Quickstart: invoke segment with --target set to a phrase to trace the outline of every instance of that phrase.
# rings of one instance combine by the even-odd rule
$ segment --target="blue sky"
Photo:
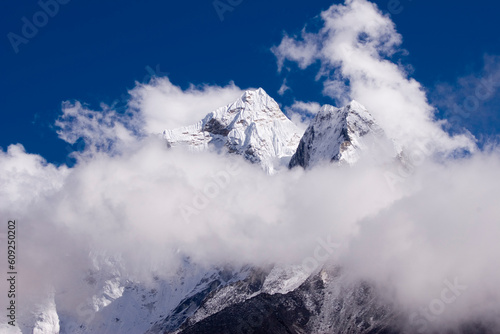
[[[133,87],[135,81],[148,81],[152,71],[168,76],[173,84],[186,88],[191,84],[227,85],[232,80],[239,87],[262,87],[283,106],[292,104],[294,100],[334,103],[331,99],[322,95],[322,84],[315,80],[317,65],[300,72],[291,64],[287,73],[278,73],[275,57],[269,49],[279,44],[284,33],[299,34],[304,25],[313,30],[319,21],[316,15],[338,1],[269,1],[253,0],[233,1],[232,11],[224,12],[222,22],[211,1],[138,1],[126,0],[119,3],[93,0],[85,1],[72,0],[60,5],[58,11],[24,44],[19,44],[17,54],[8,38],[10,32],[22,36],[23,16],[31,22],[41,8],[37,1],[4,2],[0,26],[4,36],[1,45],[1,99],[0,146],[5,150],[9,144],[22,143],[28,152],[40,154],[50,162],[63,163],[69,150],[67,143],[57,138],[53,123],[61,112],[61,102],[79,100],[97,109],[101,102],[111,104]],[[500,4],[491,0],[459,1],[401,0],[399,4],[386,0],[376,2],[380,9],[390,15],[403,39],[402,47],[409,52],[405,56],[398,55],[396,60],[414,69],[411,75],[425,87],[444,115],[447,104],[439,93],[466,97],[468,88],[456,82],[461,78],[484,77],[484,55],[500,55],[500,24],[497,18]],[[493,96],[484,103],[474,117],[463,118],[460,125],[468,128],[479,138],[497,134],[500,128],[496,107],[498,100]],[[277,93],[285,77],[292,90],[281,96]],[[497,68],[494,58],[487,71]]]

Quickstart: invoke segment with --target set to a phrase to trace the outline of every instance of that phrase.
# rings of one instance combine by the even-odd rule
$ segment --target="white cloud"
[[[98,152],[115,153],[119,152],[125,146],[133,144],[140,135],[142,125],[137,114],[133,113],[120,114],[102,103],[100,111],[94,111],[83,105],[78,101],[74,103],[64,102],[62,108],[62,114],[56,122],[57,132],[60,138],[70,144],[74,144],[80,139],[84,140],[86,148],[85,155],[88,156]]]
[[[323,86],[324,86],[323,90],[323,94],[332,98],[340,105],[344,105],[350,102],[349,97],[349,88],[344,80],[339,79],[335,79],[331,78],[333,79],[328,79],[324,81]]]
[[[319,77],[324,79],[324,93],[342,102],[354,99],[365,105],[390,136],[411,150],[415,143],[433,143],[438,150],[449,152],[459,148],[474,149],[474,143],[466,136],[449,137],[434,120],[434,109],[428,102],[424,91],[418,82],[409,77],[402,67],[390,61],[387,57],[395,55],[399,50],[402,40],[389,16],[383,15],[376,5],[366,0],[347,0],[344,5],[334,5],[320,14],[324,24],[317,33],[307,33],[303,31],[302,36],[293,38],[285,36],[278,47],[273,48],[280,70],[286,60],[296,62],[302,70],[316,61],[322,63]],[[342,84],[345,80],[349,85],[342,90]]]
[[[282,85],[281,84],[279,91],[278,89],[278,93],[280,96],[284,95],[285,92],[289,90],[290,90],[290,88],[287,84],[287,80],[285,79],[284,78]]]
[[[359,222],[359,233],[350,243],[349,249],[343,255],[341,262],[363,278],[374,281],[392,295],[391,299],[405,307],[411,307],[415,310],[428,306],[431,301],[440,297],[445,278],[452,281],[456,278],[467,288],[456,303],[450,304],[437,322],[453,323],[458,319],[486,318],[492,320],[499,315],[496,299],[500,297],[495,281],[500,275],[500,270],[491,264],[500,261],[498,246],[500,208],[496,203],[499,195],[497,171],[500,167],[500,156],[496,153],[477,153],[474,157],[444,164],[424,164],[417,172],[415,179],[418,183],[418,189],[380,212]],[[484,299],[488,295],[493,297]]]
[[[300,68],[304,69],[313,63],[316,59],[317,55],[316,39],[314,34],[308,34],[303,29],[301,36],[303,40],[297,40],[286,35],[284,37],[280,45],[272,48],[273,53],[278,57],[278,66],[280,72],[286,59],[296,61]]]
[[[388,185],[384,177],[385,169],[367,162],[348,168],[337,168],[328,164],[306,172],[297,169],[272,176],[265,175],[261,169],[238,158],[208,152],[196,153],[167,149],[160,139],[148,138],[116,155],[95,154],[70,169],[56,167],[45,163],[39,156],[26,154],[20,146],[12,146],[7,153],[0,154],[0,175],[7,175],[2,181],[0,211],[3,216],[18,219],[23,243],[23,260],[19,262],[19,271],[23,273],[24,298],[35,296],[48,284],[65,300],[84,300],[94,292],[80,287],[82,279],[93,265],[88,252],[121,258],[120,276],[134,280],[146,280],[153,270],[160,277],[172,273],[183,256],[189,256],[195,262],[206,265],[223,263],[263,265],[269,263],[300,263],[312,254],[318,238],[332,236],[332,241],[341,244],[332,259],[357,277],[371,281],[390,293],[391,300],[404,308],[413,309],[432,300],[442,287],[443,280],[457,277],[469,287],[459,303],[451,305],[442,321],[450,321],[454,317],[470,320],[475,316],[488,317],[495,314],[495,307],[481,296],[500,297],[496,288],[500,273],[492,264],[500,261],[498,220],[500,216],[497,200],[500,196],[500,182],[496,176],[500,165],[499,152],[477,153],[469,158],[443,163],[426,162],[394,190]],[[223,186],[211,191],[219,172],[236,171]],[[182,209],[193,206],[198,211],[186,220]],[[68,306],[58,304],[58,310],[64,312]],[[100,270],[106,270],[105,261]]]
[[[305,112],[309,114],[316,114],[320,110],[321,106],[320,104],[315,102],[311,102],[295,101],[290,108],[291,109],[297,111],[301,111]]]
[[[265,175],[261,169],[238,158],[209,152],[193,153],[167,148],[160,139],[137,135],[194,123],[210,111],[231,102],[242,93],[236,85],[191,87],[184,91],[166,79],[156,79],[150,85],[140,84],[131,91],[130,105],[134,112],[121,115],[103,105],[102,112],[93,111],[78,103],[66,104],[58,124],[60,137],[71,143],[82,137],[89,143],[87,159],[80,159],[73,168],[57,167],[15,145],[0,153],[0,216],[18,219],[23,256],[19,264],[22,305],[34,305],[31,301],[50,285],[62,303],[57,306],[59,312],[74,312],[72,301],[92,296],[92,292],[82,288],[82,278],[94,265],[89,254],[121,258],[120,275],[131,280],[144,280],[152,274],[166,275],[173,272],[184,255],[201,264],[235,263],[239,264],[298,263],[312,255],[318,238],[329,236],[341,246],[332,258],[352,274],[384,288],[390,301],[405,311],[426,305],[440,294],[444,280],[457,278],[469,287],[438,321],[454,324],[456,320],[489,320],[498,315],[499,253],[499,243],[500,153],[494,149],[489,152],[476,152],[465,158],[424,161],[394,189],[385,181],[386,168],[365,162],[349,168],[326,165],[307,171],[296,169],[272,176]],[[354,0],[332,7],[322,14],[324,26],[317,35],[303,33],[302,42],[288,37],[275,50],[282,64],[286,59],[298,62],[304,68],[319,59],[325,71],[340,71],[341,79],[350,81],[350,92],[345,94],[331,81],[339,79],[332,72],[325,80],[325,92],[332,84],[337,96],[348,95],[367,105],[388,133],[407,145],[437,142],[442,150],[471,145],[467,138],[449,138],[432,119],[432,110],[420,85],[383,57],[396,51],[401,40],[392,22],[367,1]],[[214,193],[206,194],[217,175],[229,169],[239,171]],[[296,101],[289,111],[313,116],[320,106],[315,103]],[[184,210],[188,205],[198,210],[187,219]],[[0,266],[6,268],[5,257],[1,257]]]
[[[201,119],[208,113],[237,99],[244,92],[232,82],[225,87],[207,85],[197,86],[192,85],[185,90],[171,83],[167,77],[158,78],[154,77],[149,84],[137,83],[135,88],[129,91],[130,96],[129,107],[133,110],[139,111],[144,123],[144,131],[147,133],[160,133],[166,129],[170,129],[193,124]]]
[[[320,103],[312,102],[295,101],[291,106],[285,107],[285,111],[288,116],[298,127],[301,131],[305,131],[309,124],[311,120],[320,109],[321,107]]]
[[[0,149],[0,208],[4,209],[16,207],[24,209],[28,204],[47,193],[57,190],[63,185],[64,179],[69,170],[65,166],[59,167],[47,163],[43,158],[38,155],[26,153],[25,148],[20,144],[8,146],[6,153]]]
[[[77,158],[88,158],[99,152],[103,152],[107,154],[118,154],[128,147],[137,143],[139,139],[154,134],[158,134],[165,130],[190,125],[204,118],[208,113],[237,99],[245,92],[232,83],[224,87],[205,85],[197,86],[191,85],[186,91],[172,84],[167,77],[153,77],[148,84],[136,82],[136,87],[129,91],[128,107],[124,112],[120,112],[105,104],[100,104],[100,110],[93,110],[79,101],[73,102],[65,101],[62,106],[62,114],[56,121],[57,132],[60,138],[70,144],[74,144],[81,138],[85,144],[85,152],[77,152],[72,155]]]

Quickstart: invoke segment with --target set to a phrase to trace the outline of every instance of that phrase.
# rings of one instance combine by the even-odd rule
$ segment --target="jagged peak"
[[[363,127],[362,125],[370,126],[376,123],[374,118],[362,104],[354,100],[351,101],[351,102],[340,108],[335,107],[327,104],[322,106],[315,118],[311,123],[311,126],[315,127],[319,126],[323,127],[329,124],[336,125],[342,125],[347,128],[348,131],[355,128]]]
[[[276,101],[269,95],[266,92],[262,87],[257,89],[251,89],[247,90],[233,103],[229,106],[228,111],[235,108],[243,108],[248,110],[257,112],[261,111],[266,112],[272,110],[280,109]]]
[[[263,88],[260,87],[256,89],[249,89],[244,92],[240,98],[243,101],[251,103],[252,102],[252,98],[256,97],[260,97],[271,98]]]
[[[232,103],[217,109],[206,116],[202,123],[202,127],[208,122],[214,119],[218,122],[227,126],[235,122],[240,122],[249,125],[255,121],[266,119],[270,122],[277,120],[289,122],[289,120],[279,107],[278,103],[261,88],[246,90],[237,100]]]
[[[360,109],[366,111],[367,111],[367,108],[363,105],[357,101],[355,100],[351,100],[346,106],[346,107],[350,107],[350,109],[354,109],[356,110]]]
[[[298,148],[291,160],[290,167],[298,165],[307,168],[320,162],[329,160],[351,164],[355,163],[359,157],[359,152],[365,148],[362,137],[370,133],[378,137],[385,137],[384,132],[378,125],[373,117],[362,104],[353,100],[342,108],[338,108],[331,105],[324,105],[318,113],[307,129],[299,144]]]
[[[272,173],[278,168],[286,165],[296,149],[300,140],[300,131],[294,123],[290,121],[282,111],[276,101],[261,88],[246,91],[234,102],[209,113],[200,121],[193,125],[181,128],[163,131],[163,136],[171,146],[186,145],[195,150],[204,150],[210,147],[218,150],[225,149],[229,152],[242,155],[249,161],[260,164],[267,172]]]
[[[339,108],[332,105],[326,104],[321,107],[319,112],[317,114],[338,113],[346,117],[351,113],[360,113],[364,115],[368,116],[372,119],[374,117],[370,114],[365,106],[355,100],[353,100],[344,106]]]

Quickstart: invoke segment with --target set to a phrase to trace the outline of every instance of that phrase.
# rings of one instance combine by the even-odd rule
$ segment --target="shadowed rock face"
[[[300,166],[304,168],[310,168],[319,163],[324,162],[336,162],[341,163],[354,164],[359,158],[361,151],[366,150],[370,143],[374,139],[379,142],[386,142],[383,144],[395,152],[390,152],[393,157],[397,155],[396,149],[389,141],[384,132],[378,125],[373,118],[363,106],[355,101],[342,108],[337,108],[327,105],[323,106],[305,132],[299,143],[297,150],[290,160],[289,168]],[[363,140],[369,136],[371,140]]]
[[[300,299],[286,298],[278,298],[268,295],[260,295],[243,304],[238,304],[200,322],[193,326],[186,329],[180,333],[184,334],[205,333],[274,333],[276,334],[303,333],[302,329],[307,323],[310,318],[310,314],[304,304]]]
[[[324,268],[318,273],[312,275],[296,289],[285,294],[277,293],[271,294],[263,292],[257,293],[241,302],[231,304],[197,322],[185,323],[180,330],[171,333],[186,334],[217,333],[222,334],[244,334],[248,333],[269,334],[409,334],[426,333],[439,334],[444,331],[422,331],[421,327],[411,323],[407,314],[396,307],[388,304],[378,294],[375,288],[367,282],[361,281],[354,283],[337,267]],[[489,334],[498,333],[486,325],[479,323],[470,323],[454,329],[446,329],[447,334]],[[262,280],[266,277],[266,272],[260,272],[252,281],[258,277],[258,284],[253,286],[255,291],[262,287]],[[240,294],[245,289],[239,289]],[[233,292],[236,296],[239,292]]]
[[[203,129],[203,131],[205,131],[215,135],[227,136],[229,134],[230,130],[221,123],[221,122],[214,118],[211,118],[205,125]]]
[[[207,333],[226,333],[230,334],[251,333],[295,334],[310,333],[399,333],[395,320],[394,312],[384,306],[375,298],[369,285],[362,282],[352,287],[344,286],[339,270],[330,271],[331,279],[325,278],[325,271],[312,276],[297,289],[285,294],[273,294],[261,293],[243,302],[232,305],[184,329],[180,333],[184,334]]]
[[[256,296],[244,302],[233,305],[181,331],[182,334],[206,333],[280,333],[302,333],[312,315],[302,299],[293,294],[287,295],[271,295],[263,293]]]

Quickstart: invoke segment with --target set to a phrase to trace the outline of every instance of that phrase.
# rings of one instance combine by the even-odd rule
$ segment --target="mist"
[[[280,67],[285,62],[297,63],[299,70],[319,61],[326,94],[340,103],[354,98],[365,104],[390,137],[402,146],[409,158],[405,169],[397,164],[378,163],[391,160],[383,151],[374,152],[354,166],[340,166],[327,163],[308,170],[297,168],[270,175],[241,157],[213,152],[190,152],[181,148],[169,148],[158,135],[164,128],[190,124],[244,91],[235,85],[191,87],[184,91],[165,78],[138,85],[130,94],[129,113],[121,114],[106,105],[100,110],[90,110],[80,102],[64,102],[61,116],[56,122],[60,138],[71,144],[82,138],[86,142],[85,150],[73,154],[77,164],[71,167],[50,165],[41,157],[25,151],[20,143],[0,150],[0,216],[16,220],[18,225],[20,286],[23,305],[35,305],[48,295],[54,294],[64,301],[58,308],[61,312],[72,312],[79,302],[96,293],[81,281],[90,270],[106,275],[110,267],[126,280],[147,282],[153,276],[168,277],[186,260],[204,267],[223,264],[263,266],[271,264],[302,264],[314,255],[317,247],[326,243],[334,249],[327,261],[346,270],[353,281],[366,280],[380,288],[385,298],[410,314],[430,305],[450,283],[459,282],[460,293],[433,322],[435,326],[480,320],[496,323],[499,318],[500,206],[500,151],[495,145],[478,150],[472,136],[464,131],[451,136],[442,128],[446,121],[438,121],[422,87],[399,66],[383,57],[395,53],[402,40],[392,21],[367,0],[352,0],[321,13],[325,25],[317,32],[305,32],[300,36],[285,36],[281,44],[273,49]],[[290,110],[307,110],[312,114],[319,108],[315,103],[303,103]],[[358,41],[358,36],[362,31],[370,35],[363,44]],[[295,115],[294,119],[303,130],[306,119]],[[350,86],[338,84],[347,80]]]

